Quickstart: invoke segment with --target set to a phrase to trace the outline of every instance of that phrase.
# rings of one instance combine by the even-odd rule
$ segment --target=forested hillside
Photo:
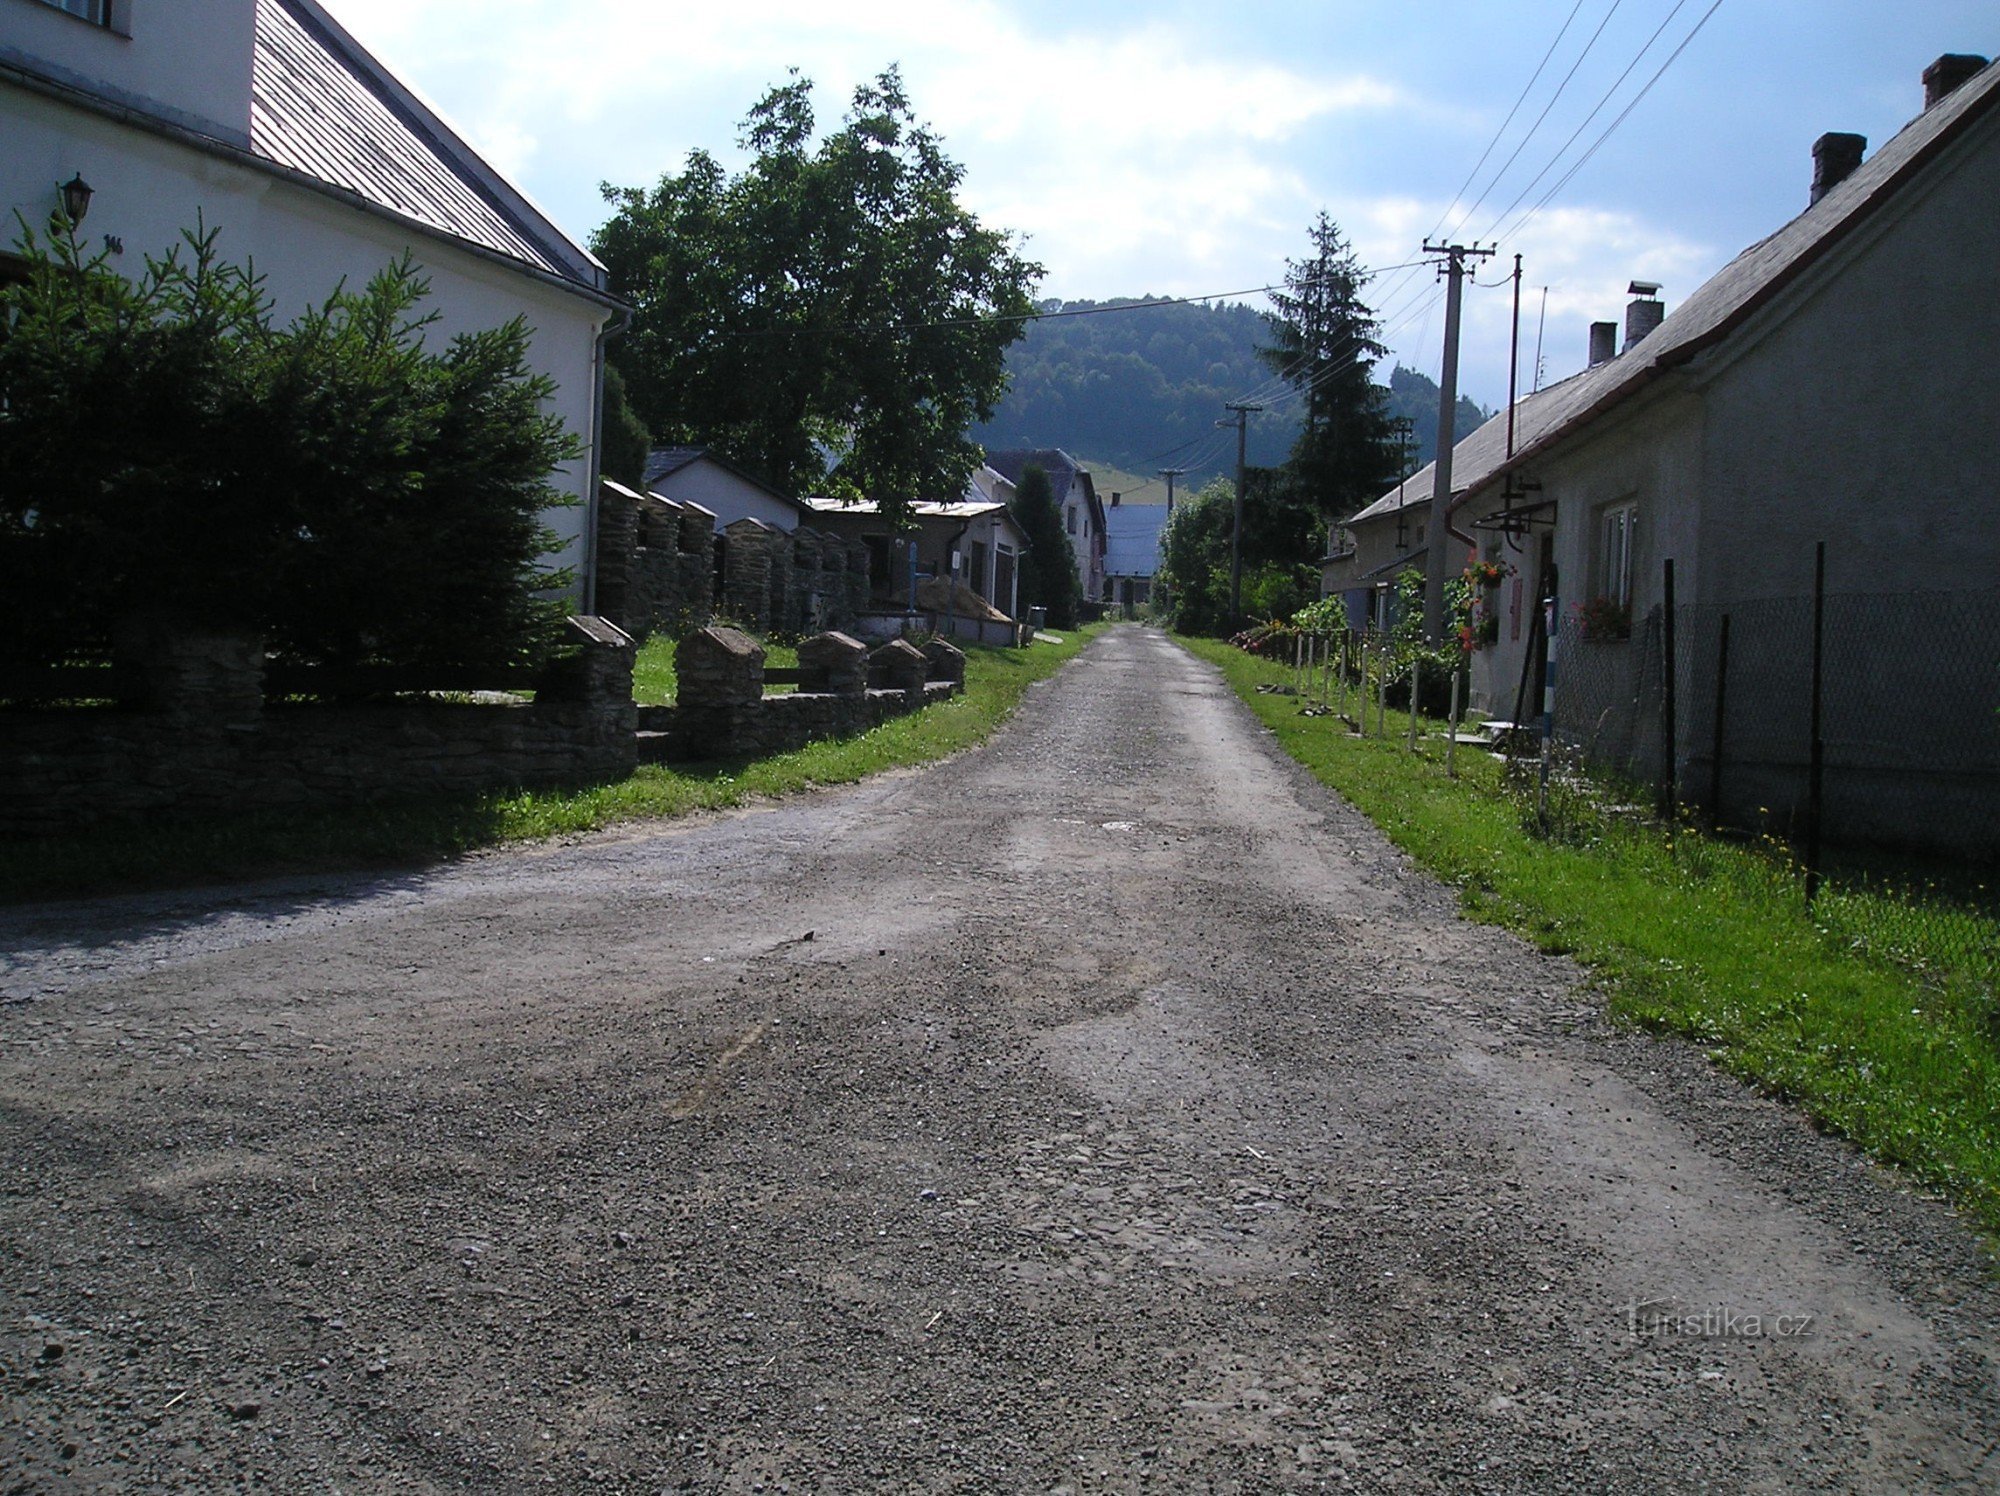
[[[1295,402],[1258,361],[1255,350],[1268,334],[1258,311],[1242,303],[1179,303],[1149,298],[1043,304],[1042,311],[1082,314],[1040,317],[1006,354],[1010,387],[991,420],[972,435],[987,447],[1059,446],[1082,458],[1149,476],[1163,466],[1188,467],[1188,491],[1215,474],[1234,470],[1234,429],[1218,429],[1226,401],[1250,399],[1273,407],[1250,420],[1248,449],[1253,466],[1282,463],[1296,434]],[[1390,412],[1411,417],[1425,462],[1435,440],[1438,394],[1434,380],[1399,367],[1390,376]],[[1457,420],[1461,437],[1488,414],[1461,398]],[[1101,314],[1104,307],[1130,308]]]

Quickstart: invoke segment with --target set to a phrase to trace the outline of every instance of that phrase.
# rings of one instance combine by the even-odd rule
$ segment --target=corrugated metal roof
[[[1890,198],[1930,158],[1931,150],[1970,117],[1993,106],[2000,91],[2000,64],[1992,64],[1915,119],[1829,193],[1769,237],[1749,247],[1702,286],[1638,344],[1613,359],[1523,399],[1515,405],[1516,467],[1629,396],[1667,367],[1684,362],[1729,333],[1823,252]],[[1505,467],[1507,422],[1502,413],[1453,446],[1453,494],[1469,494],[1500,478]],[[1436,468],[1432,463],[1356,515],[1350,524],[1429,502]]]
[[[1160,541],[1169,515],[1164,505],[1120,504],[1105,511],[1107,536],[1104,569],[1107,575],[1150,577],[1157,573],[1160,557]]]
[[[254,154],[309,175],[425,225],[572,281],[576,271],[548,251],[453,158],[468,149],[455,140],[441,139],[426,122],[342,55],[342,49],[301,11],[281,0],[258,0],[252,86],[251,147]]]

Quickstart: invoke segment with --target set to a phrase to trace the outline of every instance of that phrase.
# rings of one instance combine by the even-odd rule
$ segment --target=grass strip
[[[644,765],[623,781],[594,786],[453,797],[436,796],[324,811],[267,813],[220,820],[99,828],[65,838],[0,842],[0,901],[14,902],[355,868],[419,866],[502,843],[584,833],[619,823],[662,819],[857,780],[882,771],[937,760],[983,740],[1013,711],[1026,687],[1054,673],[1102,629],[1101,625],[1063,634],[1061,644],[1038,642],[1025,649],[968,645],[965,693],[850,738],[818,742],[761,760],[684,766]]]
[[[1460,747],[1456,781],[1444,774],[1442,742],[1429,738],[1412,755],[1392,715],[1390,740],[1354,738],[1336,716],[1304,717],[1297,699],[1255,689],[1290,680],[1291,671],[1211,640],[1182,639],[1189,651],[1215,665],[1291,755],[1375,822],[1396,845],[1459,892],[1468,916],[1516,930],[1549,951],[1571,954],[1591,971],[1615,1015],[1699,1041],[1724,1068],[1803,1108],[1818,1124],[1951,1197],[1988,1233],[2000,1233],[2000,1028],[1996,1028],[1990,969],[1916,969],[1849,937],[1863,891],[1841,890],[1808,918],[1797,882],[1761,851],[1662,828],[1607,821],[1576,845],[1529,834],[1521,806],[1503,791],[1500,766],[1484,753]]]

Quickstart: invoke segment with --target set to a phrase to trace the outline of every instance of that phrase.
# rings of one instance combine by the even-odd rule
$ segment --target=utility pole
[[[1422,252],[1446,257],[1439,270],[1448,280],[1440,402],[1433,494],[1427,530],[1426,580],[1424,598],[1424,636],[1428,645],[1437,646],[1444,636],[1444,595],[1447,562],[1446,553],[1457,391],[1461,296],[1467,258],[1491,258],[1495,249],[1456,245],[1435,246],[1426,241]]]
[[[1236,478],[1231,539],[1231,607],[1230,622],[1233,629],[1240,621],[1241,547],[1246,479],[1247,415],[1262,410],[1263,406],[1241,403],[1227,403],[1224,408],[1236,414],[1237,442]]]
[[[1188,470],[1184,468],[1170,468],[1158,470],[1160,476],[1166,479],[1167,485],[1167,511],[1170,517],[1173,510],[1175,481],[1180,476],[1184,475]]]

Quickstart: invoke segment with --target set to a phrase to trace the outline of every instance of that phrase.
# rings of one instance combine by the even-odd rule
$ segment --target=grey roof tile
[[[250,145],[254,154],[338,187],[429,227],[572,281],[578,273],[452,158],[468,149],[394,96],[344,54],[344,48],[305,11],[282,0],[259,0],[256,10]]]

